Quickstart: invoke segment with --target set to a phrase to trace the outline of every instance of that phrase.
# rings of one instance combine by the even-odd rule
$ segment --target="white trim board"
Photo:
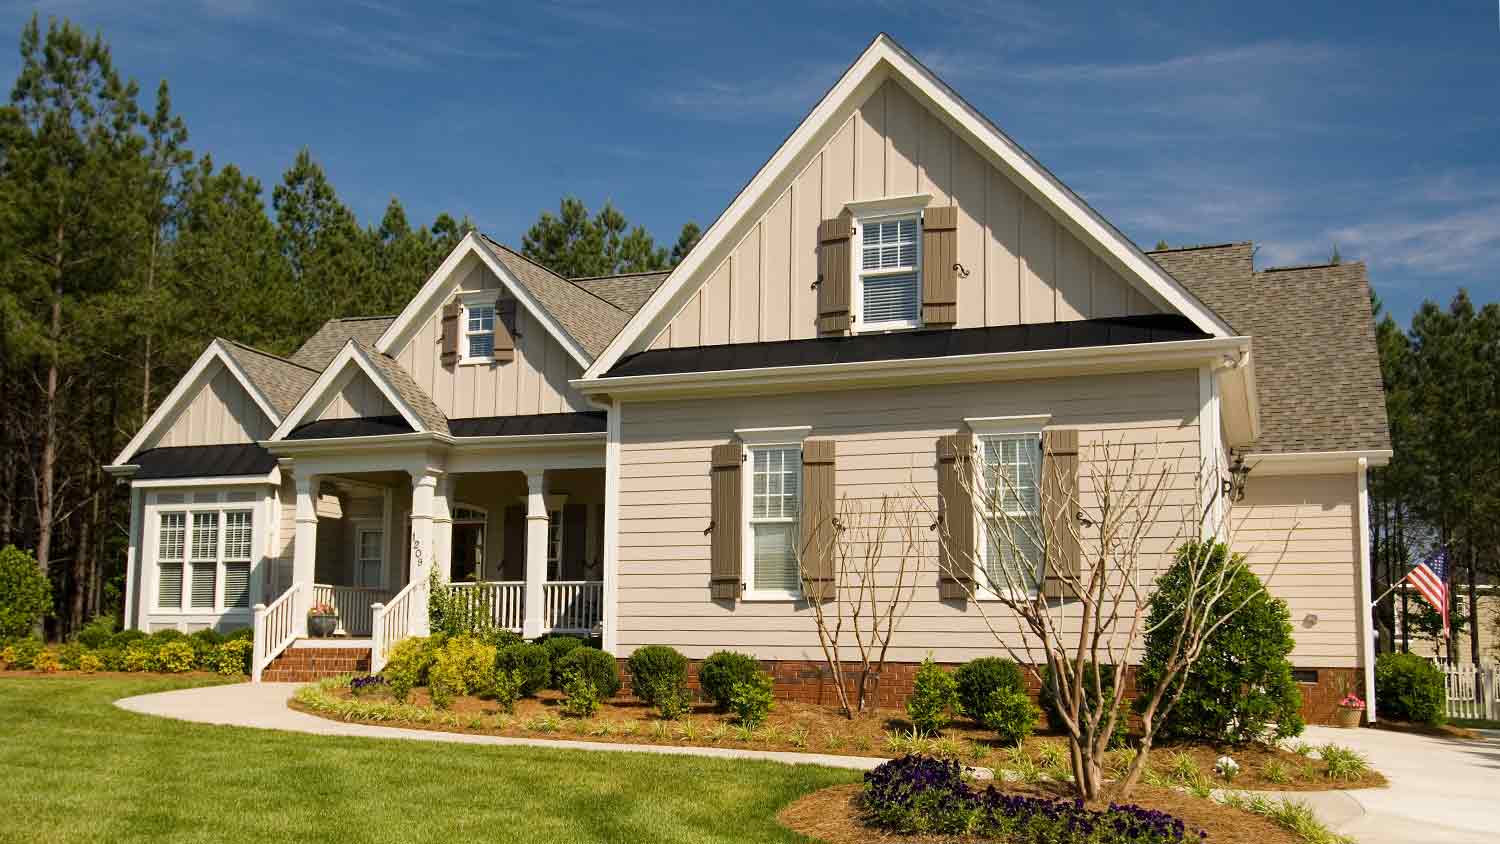
[[[873,91],[889,79],[894,80],[1010,178],[1160,308],[1184,314],[1202,330],[1216,337],[1233,336],[1231,328],[1078,196],[884,32],[869,45],[704,234],[702,239],[584,373],[584,380],[598,378],[627,354],[645,349],[727,255],[743,234],[778,197],[785,186]]]
[[[518,282],[477,232],[470,231],[459,243],[374,344],[377,351],[396,357],[410,340],[432,308],[437,307],[461,279],[459,271],[471,256],[487,267],[499,280],[505,289],[532,314],[582,368],[587,369],[593,359],[536,299],[528,288]]]
[[[138,450],[165,425],[169,424],[202,387],[218,373],[212,366],[217,361],[232,373],[273,426],[280,424],[281,418],[269,401],[228,352],[219,338],[215,338],[176,384],[173,389],[110,464],[118,466],[128,464]]]
[[[426,432],[427,428],[407,403],[369,359],[366,352],[351,339],[346,342],[338,354],[272,434],[270,442],[282,441],[311,414],[324,408],[335,393],[346,385],[355,373],[346,374],[346,370],[352,365],[370,379],[416,433]]]

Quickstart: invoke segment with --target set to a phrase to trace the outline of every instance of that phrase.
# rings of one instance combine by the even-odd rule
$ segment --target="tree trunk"
[[[43,410],[43,425],[38,484],[36,492],[38,517],[36,551],[38,565],[44,576],[48,573],[52,540],[55,505],[54,499],[58,402],[60,375],[60,350],[62,334],[63,266],[64,228],[57,228],[53,272],[53,285],[49,332],[50,344]]]
[[[80,526],[73,556],[70,580],[69,608],[67,620],[67,635],[76,632],[82,625],[83,621],[88,578],[87,573],[92,552],[92,516],[79,519]]]
[[[1401,613],[1401,651],[1409,654],[1409,638],[1408,591],[1404,585],[1400,591]],[[1398,563],[1404,577],[1406,566],[1406,550],[1404,530],[1404,510],[1398,506],[1396,514],[1396,525],[1397,541],[1399,552]]]
[[[1465,531],[1465,540],[1467,555],[1467,587],[1469,606],[1469,626],[1471,661],[1475,666],[1479,666],[1481,662],[1480,639],[1480,627],[1483,622],[1477,602],[1476,576],[1477,562],[1472,533],[1472,518],[1470,528]]]

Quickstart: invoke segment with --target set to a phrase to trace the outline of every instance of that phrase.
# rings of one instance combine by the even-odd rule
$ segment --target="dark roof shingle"
[[[498,262],[506,268],[514,278],[530,292],[540,305],[583,350],[591,359],[597,357],[626,324],[630,314],[606,299],[566,279],[486,236],[481,238]]]
[[[372,346],[396,318],[393,316],[339,318],[329,320],[290,357],[291,362],[316,370],[320,372],[329,365],[348,340],[352,339],[362,346]]]
[[[139,452],[129,461],[139,467],[133,476],[133,480],[169,479],[197,477],[256,476],[268,474],[277,464],[277,458],[255,443],[240,444],[160,447]]]
[[[282,417],[287,415],[317,378],[320,372],[291,361],[234,341],[219,338],[223,348],[229,354]]]
[[[663,271],[580,278],[571,279],[574,284],[604,299],[629,314],[635,314],[669,275],[671,271]]]

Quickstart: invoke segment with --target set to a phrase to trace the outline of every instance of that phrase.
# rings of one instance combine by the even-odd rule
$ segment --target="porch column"
[[[293,556],[292,588],[296,589],[294,613],[296,625],[300,635],[306,636],[307,613],[311,606],[314,581],[318,525],[317,502],[320,477],[312,474],[300,474],[295,477],[296,497],[296,511],[295,540]]]
[[[446,474],[438,479],[434,493],[432,511],[433,533],[432,537],[433,549],[433,558],[439,580],[447,583],[451,578],[452,529],[452,499],[453,479]]]
[[[414,635],[424,636],[430,634],[427,606],[428,593],[426,589],[430,572],[437,561],[433,538],[433,519],[434,503],[439,476],[437,472],[427,470],[412,473],[412,498],[410,518],[411,526],[410,582],[421,584],[413,597],[421,596],[414,617],[410,621]]]
[[[523,620],[523,638],[532,639],[542,635],[544,618],[543,605],[543,586],[547,575],[548,515],[545,500],[545,472],[541,470],[526,471],[527,493]]]

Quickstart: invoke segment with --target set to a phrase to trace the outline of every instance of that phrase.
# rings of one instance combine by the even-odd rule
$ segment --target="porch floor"
[[[359,648],[368,649],[373,647],[373,639],[366,637],[336,637],[322,639],[312,638],[298,639],[291,644],[290,648]]]

